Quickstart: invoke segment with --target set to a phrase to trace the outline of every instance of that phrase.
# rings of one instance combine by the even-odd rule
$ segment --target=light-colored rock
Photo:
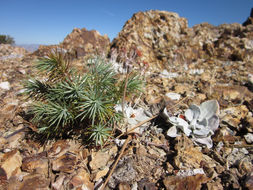
[[[235,128],[237,128],[238,130],[239,126],[238,126],[241,122],[241,120],[247,117],[248,111],[247,107],[244,105],[238,105],[240,106],[231,107],[221,110],[220,117],[222,121],[224,121]]]
[[[87,171],[83,169],[79,169],[77,172],[77,174],[73,176],[71,180],[70,179],[70,183],[74,188],[81,187],[84,189],[88,190],[92,190],[94,189],[94,185],[90,180],[90,175]]]
[[[172,100],[180,100],[181,96],[181,95],[176,93],[170,92],[169,92],[165,94],[166,97],[171,99]]]
[[[244,137],[246,141],[248,144],[252,144],[253,142],[253,134],[251,133],[246,133],[248,134],[244,135]]]
[[[109,163],[110,159],[117,155],[117,150],[118,150],[116,145],[106,150],[101,150],[97,152],[92,152],[91,155],[91,160],[89,164],[90,167],[92,171],[95,171],[99,169],[103,169]]]
[[[1,169],[3,169],[6,175],[7,179],[8,179],[12,176],[14,176],[20,173],[20,168],[22,164],[22,158],[19,151],[17,150],[13,150],[13,151],[5,153],[2,157],[1,162]]]
[[[8,147],[13,149],[19,147],[21,142],[22,142],[25,136],[25,128],[21,123],[18,127],[17,126],[15,130],[12,134],[14,135],[8,137],[7,139],[6,139],[8,143]]]
[[[97,181],[101,178],[107,175],[108,171],[109,171],[109,167],[105,167],[104,169],[100,170],[99,171],[95,173],[95,176],[93,181]]]
[[[57,177],[56,181],[52,184],[53,189],[56,190],[61,190],[62,189],[64,180],[66,177],[65,175],[59,175],[61,176]]]
[[[252,172],[253,165],[250,160],[250,158],[249,160],[246,156],[245,158],[243,158],[239,161],[238,166],[238,170],[242,175],[246,175]]]
[[[0,88],[4,90],[10,90],[10,83],[7,81],[3,82],[0,83]]]
[[[214,167],[218,164],[208,156],[202,153],[198,148],[194,147],[193,143],[188,137],[184,136],[181,136],[177,137],[178,142],[175,146],[176,151],[177,149],[177,154],[174,158],[174,164],[180,169],[185,170],[190,169],[194,169],[201,168],[201,162],[205,161],[205,162],[209,164],[210,167]]]
[[[8,44],[0,44],[0,60],[4,61],[8,60],[19,59],[26,55],[29,52],[25,50],[25,49],[21,47],[15,46]]]
[[[131,185],[133,181],[135,181],[138,176],[136,175],[138,174],[136,170],[134,169],[133,165],[133,161],[131,158],[127,159],[127,158],[122,160],[118,163],[117,167],[111,177],[108,183],[109,187],[113,188],[114,190],[117,186],[117,185],[123,182],[130,183]]]

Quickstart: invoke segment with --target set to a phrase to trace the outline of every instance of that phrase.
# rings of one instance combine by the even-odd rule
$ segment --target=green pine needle
[[[41,72],[47,74],[48,78],[46,81],[40,81],[36,79],[31,79],[25,82],[24,86],[28,96],[36,101],[30,105],[30,112],[33,116],[32,122],[38,126],[39,132],[47,136],[64,136],[64,134],[69,134],[77,128],[81,126],[83,127],[83,132],[90,134],[90,138],[94,141],[96,145],[102,145],[111,134],[111,129],[114,124],[122,120],[122,115],[116,112],[114,108],[122,99],[125,83],[125,79],[121,79],[114,70],[111,64],[110,64],[104,59],[97,57],[93,58],[94,64],[90,66],[89,70],[81,76],[80,74],[74,73],[65,54],[61,52],[56,51],[41,59],[37,63],[36,67]],[[135,94],[141,91],[143,83],[139,76],[135,74],[130,74],[128,78],[126,92],[127,95]]]

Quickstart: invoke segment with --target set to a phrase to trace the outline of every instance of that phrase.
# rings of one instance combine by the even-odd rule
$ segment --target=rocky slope
[[[24,48],[20,47],[18,47],[12,46],[8,44],[0,44],[0,59],[3,60],[11,59],[16,58],[21,58],[27,54],[28,54],[28,50],[27,52]]]
[[[198,105],[207,100],[216,99],[219,104],[219,126],[212,137],[213,147],[209,148],[194,143],[192,138],[184,135],[173,138],[168,136],[167,132],[172,126],[160,115],[156,117],[151,122],[147,122],[135,131],[105,189],[166,189],[170,190],[185,189],[189,190],[202,189],[253,189],[252,151],[253,139],[253,25],[229,24],[215,26],[205,23],[188,28],[186,19],[180,17],[176,14],[163,11],[149,11],[136,13],[126,24],[115,40],[111,43],[110,61],[118,66],[124,62],[141,71],[145,78],[147,85],[140,99],[136,104],[142,108],[131,114],[131,119],[136,119],[141,109],[149,113],[149,117],[163,111],[165,106],[171,116],[184,118],[184,111],[193,103]],[[21,58],[17,56],[9,56],[14,49],[8,45],[8,54],[1,54],[0,61],[0,107],[0,188],[9,190],[52,189],[60,190],[69,189],[99,189],[106,179],[126,139],[125,135],[118,140],[111,142],[101,150],[94,148],[87,149],[81,141],[70,139],[54,140],[47,142],[42,145],[40,141],[32,136],[36,128],[29,123],[22,117],[29,101],[21,95],[22,89],[21,81],[29,75],[37,75],[31,66],[37,55],[43,56],[45,52],[50,51],[51,47],[44,47],[45,51],[41,48],[32,56],[28,54]],[[52,47],[65,48],[72,56],[74,51],[77,58],[74,63],[80,66],[84,63],[83,55],[93,53],[98,49],[105,52],[108,47],[108,43],[106,39],[100,41],[96,31],[89,34],[86,30],[74,29],[62,44]],[[129,55],[129,52],[135,52],[136,56]]]

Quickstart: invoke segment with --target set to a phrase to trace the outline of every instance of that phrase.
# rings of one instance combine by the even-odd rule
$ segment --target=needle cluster
[[[106,59],[99,57],[94,57],[90,64],[87,72],[82,74],[79,73],[70,67],[70,63],[63,52],[55,51],[50,54],[46,57],[40,58],[36,64],[38,71],[46,76],[46,79],[40,80],[33,78],[26,81],[24,85],[27,94],[33,101],[29,108],[30,112],[33,116],[32,123],[38,127],[40,133],[44,134],[48,137],[54,137],[65,136],[71,134],[77,129],[81,127],[84,133],[88,134],[89,139],[98,144],[102,145],[107,138],[112,135],[112,128],[115,123],[120,121],[121,115],[115,111],[114,107],[121,101],[125,85],[127,82],[126,95],[132,95],[141,91],[143,83],[138,75],[131,73],[126,81],[120,78],[114,70],[112,66]]]

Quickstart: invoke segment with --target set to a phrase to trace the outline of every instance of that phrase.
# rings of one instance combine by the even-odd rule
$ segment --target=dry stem
[[[117,165],[124,152],[125,149],[128,143],[131,138],[131,135],[128,135],[128,137],[125,142],[116,161],[113,166],[104,184],[102,188],[100,189],[103,190],[104,190],[104,189],[106,186],[109,180]]]

